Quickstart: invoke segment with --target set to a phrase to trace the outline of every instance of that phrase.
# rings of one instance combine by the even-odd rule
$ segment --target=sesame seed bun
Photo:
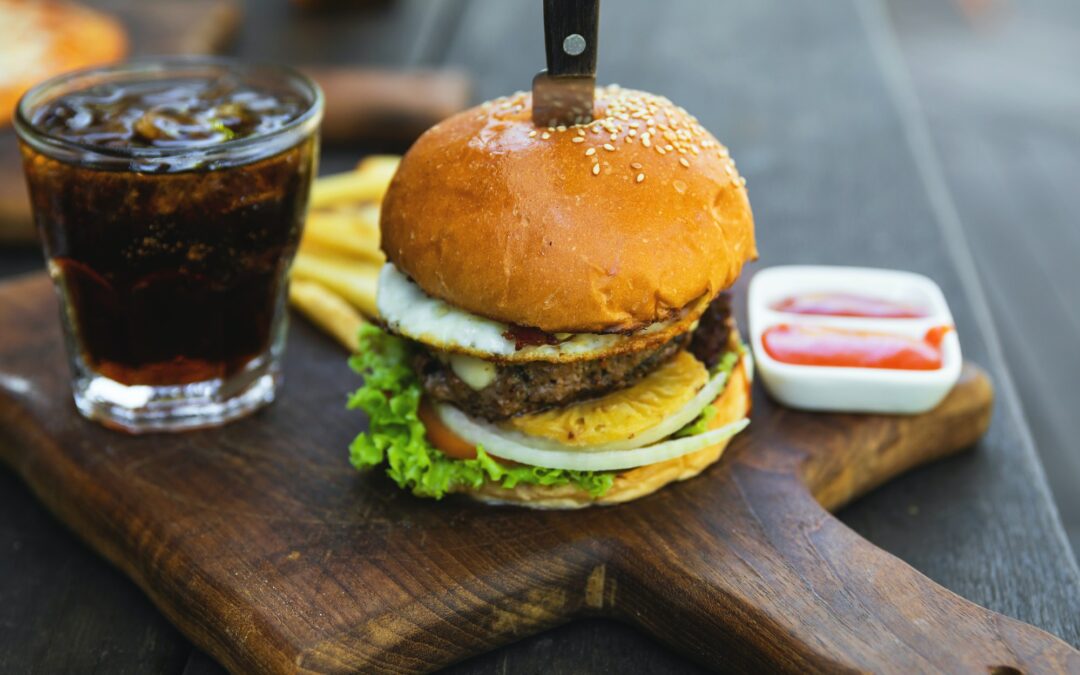
[[[715,296],[734,282],[746,261],[756,258],[752,216],[744,184],[725,148],[689,114],[666,99],[638,91],[609,87],[596,90],[596,120],[588,125],[550,130],[532,125],[530,94],[523,93],[493,101],[451,117],[427,131],[405,156],[383,202],[381,224],[383,248],[390,260],[429,294],[481,316],[551,332],[593,332],[635,329],[667,319],[694,301]]]
[[[687,480],[694,477],[719,460],[731,438],[718,444],[670,460],[625,471],[617,475],[611,488],[599,498],[593,498],[585,491],[573,485],[545,486],[519,484],[510,490],[488,480],[478,489],[462,488],[460,491],[475,499],[492,504],[512,504],[541,509],[575,509],[598,505],[613,505],[644,497],[673,482]],[[710,429],[716,429],[749,416],[751,401],[750,380],[745,361],[741,359],[732,372],[723,392],[713,404],[718,412],[709,425]]]

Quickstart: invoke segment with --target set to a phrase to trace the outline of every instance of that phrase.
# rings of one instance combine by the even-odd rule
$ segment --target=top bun
[[[382,244],[388,259],[431,295],[478,315],[551,332],[593,332],[635,329],[670,318],[697,298],[712,297],[735,282],[744,263],[757,257],[752,216],[744,184],[726,150],[695,118],[663,97],[613,86],[596,90],[595,119],[590,125],[538,129],[531,120],[531,94],[523,93],[489,102],[451,117],[426,131],[405,155],[385,197],[381,217]]]

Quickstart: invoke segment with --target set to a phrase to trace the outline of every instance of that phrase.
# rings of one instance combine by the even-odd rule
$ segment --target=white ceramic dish
[[[940,287],[927,277],[909,272],[867,268],[820,266],[779,266],[760,271],[753,278],[749,288],[748,307],[750,338],[758,374],[773,397],[789,407],[819,411],[914,414],[932,409],[947,395],[959,378],[962,362],[960,344],[955,329],[946,334],[942,343],[942,368],[930,371],[893,370],[872,368],[793,365],[776,361],[767,354],[762,343],[762,333],[771,326],[779,324],[824,326],[891,333],[921,339],[929,328],[942,325],[953,326],[953,318]],[[917,318],[869,318],[810,315],[780,312],[771,308],[784,298],[809,293],[849,293],[874,297],[915,306],[925,311],[926,316]]]

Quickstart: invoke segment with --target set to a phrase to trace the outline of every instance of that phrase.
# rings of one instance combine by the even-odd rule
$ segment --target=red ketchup
[[[942,367],[941,344],[945,335],[953,329],[948,326],[939,326],[929,329],[922,340],[894,334],[823,327],[779,324],[767,329],[762,336],[763,347],[770,357],[779,362],[797,365],[872,368],[903,370],[934,370]]]
[[[789,297],[774,304],[771,308],[777,311],[796,314],[875,318],[922,318],[928,315],[920,308],[884,299],[847,293],[809,293]]]

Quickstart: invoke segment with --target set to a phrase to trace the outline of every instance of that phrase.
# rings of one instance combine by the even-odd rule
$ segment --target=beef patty
[[[710,369],[717,364],[727,349],[730,339],[730,333],[732,326],[730,294],[721,292],[712,302],[699,319],[697,328],[693,332],[689,350],[697,359],[701,361]]]
[[[704,313],[693,335],[683,334],[656,348],[597,359],[564,363],[534,362],[498,366],[496,379],[484,389],[475,390],[460,379],[449,366],[423,348],[417,349],[413,364],[426,393],[436,400],[449,403],[473,416],[493,421],[568,404],[574,401],[593,397],[634,384],[687,346],[696,357],[710,367],[717,362],[727,345],[730,326],[728,318],[730,304],[725,294],[720,294]]]

